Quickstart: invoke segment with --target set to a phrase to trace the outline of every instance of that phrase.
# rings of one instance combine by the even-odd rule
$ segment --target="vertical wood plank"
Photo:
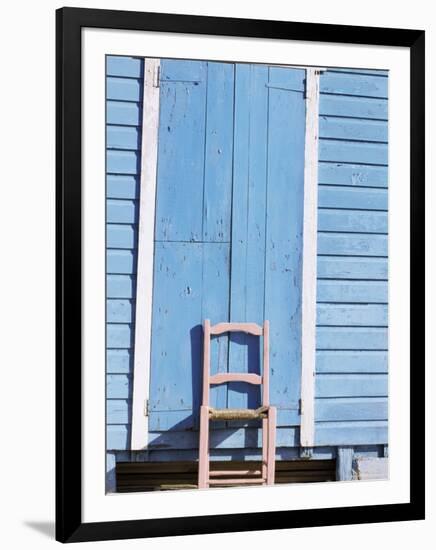
[[[202,334],[201,319],[202,294],[203,290],[202,271],[202,243],[155,242],[155,249],[151,359],[152,369],[150,381],[150,410],[162,413],[186,409],[187,414],[192,414],[194,394],[200,395]],[[178,426],[171,426],[174,430]]]
[[[266,86],[268,79],[268,68],[263,66],[247,65],[236,65],[235,74],[235,130],[232,236],[231,309],[230,316],[233,322],[243,321],[263,324],[264,316],[264,271],[267,144],[267,124],[268,118],[267,105],[268,91]],[[259,338],[242,334],[233,334],[230,338],[229,369],[235,372],[259,372],[261,363],[260,343]],[[229,385],[228,396],[228,407],[257,407],[260,399],[259,390],[239,383]]]
[[[302,248],[304,170],[305,104],[303,92],[269,88],[268,162],[267,217],[265,259],[265,319],[270,320],[270,400],[278,409],[297,408],[300,395],[301,363],[301,287],[302,275],[301,270]],[[300,79],[304,79],[304,71],[282,68],[281,71],[297,71]]]
[[[143,110],[142,133],[142,148],[140,190],[138,253],[136,295],[135,343],[133,382],[131,449],[136,450],[146,448],[148,436],[148,419],[145,414],[146,404],[149,394],[150,358],[152,301],[153,271],[155,199],[157,166],[157,146],[159,111],[159,90],[156,86],[156,77],[160,63],[159,59],[145,59],[144,64],[144,85]]]
[[[336,475],[336,481],[348,481],[352,480],[353,476],[352,470],[353,460],[353,447],[350,447],[338,447],[337,450]]]
[[[159,145],[158,154],[160,191],[156,200],[156,241],[178,241],[193,242],[202,240],[202,223],[203,201],[205,134],[206,114],[206,94],[207,88],[206,75],[207,64],[202,62],[194,62],[163,60],[161,72],[165,77],[166,65],[171,67],[170,73],[176,71],[175,79],[171,80],[172,76],[160,80],[160,102]],[[186,203],[189,196],[189,207],[181,208]],[[202,80],[192,80],[198,77],[199,72]]]
[[[112,493],[116,492],[117,488],[116,483],[116,454],[113,452],[107,452],[106,455],[106,493]]]
[[[206,243],[202,244],[203,253],[202,266],[203,288],[200,324],[208,317],[212,324],[228,320],[229,316],[230,272],[230,244],[219,243]],[[210,374],[224,373],[228,371],[228,334],[212,337],[210,344]],[[210,406],[217,408],[225,408],[227,401],[227,384],[210,387]],[[214,428],[219,428],[221,423],[214,423]],[[197,421],[198,415],[196,411],[194,420]],[[194,406],[198,405],[195,401]]]
[[[232,178],[234,91],[234,64],[224,63],[208,62],[207,75],[206,141],[205,145],[204,172],[203,227],[203,241],[210,242],[229,242],[231,229],[231,200]]]
[[[309,68],[306,71],[306,122],[303,221],[302,293],[302,315],[301,370],[301,416],[300,443],[302,447],[313,447],[315,427],[314,401],[316,342],[316,300],[317,278],[317,231],[318,209],[318,138],[319,104],[319,75],[317,69]]]

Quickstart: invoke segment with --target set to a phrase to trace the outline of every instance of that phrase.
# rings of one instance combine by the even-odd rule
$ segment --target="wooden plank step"
[[[209,475],[210,477],[215,476],[225,476],[250,475],[254,476],[257,475],[261,475],[261,470],[230,470],[222,469],[224,470],[219,470],[209,471]]]
[[[232,478],[228,479],[210,479],[209,482],[210,485],[238,485],[257,484],[261,484],[265,483],[265,480],[261,478],[260,479],[252,478]]]
[[[190,472],[197,473],[198,469],[198,463],[193,461],[169,461],[165,462],[117,462],[117,472],[127,475],[137,473],[153,473]],[[316,470],[334,470],[334,460],[325,459],[327,460],[300,460],[276,461],[276,472],[287,471]],[[217,461],[211,460],[210,465],[211,469],[229,470],[246,469],[255,470],[260,469],[261,461]]]

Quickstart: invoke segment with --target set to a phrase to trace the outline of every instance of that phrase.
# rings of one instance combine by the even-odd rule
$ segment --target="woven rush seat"
[[[268,407],[262,406],[255,409],[221,409],[209,408],[209,418],[212,420],[242,420],[259,419],[266,418],[267,416]]]

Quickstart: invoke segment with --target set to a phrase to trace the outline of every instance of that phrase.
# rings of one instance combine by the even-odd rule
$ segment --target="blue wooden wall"
[[[320,78],[318,257],[316,391],[315,413],[316,419],[315,441],[317,445],[350,445],[387,443],[388,383],[387,377],[388,321],[388,177],[387,173],[388,157],[388,74],[380,71],[342,70],[327,70]]]
[[[107,122],[107,176],[106,180],[107,256],[107,389],[107,449],[127,449],[130,441],[135,303],[135,294],[137,251],[139,177],[142,115],[143,59],[108,56],[107,61],[106,96]]]
[[[321,77],[320,109],[318,287],[316,403],[316,458],[334,457],[333,446],[351,444],[369,455],[380,452],[375,446],[387,443],[387,75],[377,72],[362,73],[350,70],[325,72]],[[107,57],[107,448],[118,452],[118,459],[129,459],[133,356],[134,309],[138,211],[143,61],[135,58]],[[209,264],[212,268],[225,270],[228,265],[252,267],[255,257],[247,239],[234,237],[241,247],[230,250],[228,244],[244,224],[229,225],[231,202],[221,201],[213,183],[218,179],[233,189],[232,193],[247,193],[233,184],[239,169],[242,178],[252,173],[251,200],[265,193],[265,178],[252,175],[266,172],[265,154],[253,154],[250,159],[244,149],[248,143],[261,152],[265,145],[261,134],[271,132],[277,154],[286,160],[279,147],[292,137],[269,130],[266,114],[249,119],[247,108],[252,79],[269,78],[269,93],[275,94],[277,107],[269,116],[279,122],[289,108],[281,88],[292,88],[292,82],[281,82],[287,73],[266,68],[258,67],[249,77],[245,65],[194,63],[190,69],[193,73],[186,104],[208,94],[230,115],[230,97],[239,90],[241,114],[245,105],[247,113],[234,128],[235,142],[226,116],[216,119],[204,103],[204,115],[209,115],[210,135],[194,132],[192,139],[201,141],[208,171],[204,175],[206,194],[214,206],[212,216],[209,201],[194,195],[189,224],[157,224],[155,268],[166,247],[179,248],[170,257],[180,260],[173,271],[181,274],[185,248],[189,247],[193,258],[213,252]],[[198,404],[198,382],[188,377],[185,381],[188,406],[164,416],[158,408],[151,415],[150,450],[146,456],[151,459],[196,459],[199,433],[190,429],[196,424],[185,412]],[[260,435],[254,427],[240,431],[228,426],[211,436],[217,458],[257,458]],[[298,456],[299,421],[296,403],[300,387],[298,382],[278,434],[278,456],[284,459]],[[210,303],[220,317],[258,316],[262,321],[264,311],[249,310],[256,301],[245,301],[242,311],[231,297],[241,294],[235,281],[227,301],[216,297]],[[228,368],[222,357],[239,357],[240,365],[245,365],[239,344],[223,338],[215,347],[216,368]],[[157,203],[157,217],[169,218],[172,209],[186,199],[177,187],[171,189],[172,203]],[[166,61],[168,71],[162,73],[168,82],[161,90],[169,94],[182,91],[183,85],[170,82],[179,80],[176,66]],[[240,392],[220,389],[213,396],[216,404],[230,402],[235,406],[243,406]],[[256,212],[252,209],[252,218],[239,208],[232,214],[257,228]],[[243,286],[247,292],[266,281],[247,281],[243,276]],[[198,324],[204,313],[200,308],[198,317],[188,320],[198,331],[192,336],[199,339]],[[160,132],[177,131],[177,125],[161,125]],[[292,208],[292,203],[278,200],[275,208]],[[180,422],[180,429],[166,435],[165,421],[168,429]],[[251,100],[261,105],[265,98],[259,95]],[[206,70],[215,80],[215,87],[205,77]],[[298,318],[296,314],[293,335],[298,334]],[[184,175],[179,165],[177,175],[179,180]],[[267,198],[273,202],[278,196],[270,193]],[[232,151],[239,159],[232,164]],[[235,258],[246,258],[239,264]],[[244,452],[233,449],[243,446]]]

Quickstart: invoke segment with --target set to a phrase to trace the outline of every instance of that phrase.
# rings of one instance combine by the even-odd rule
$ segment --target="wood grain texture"
[[[302,292],[302,347],[301,402],[301,425],[300,442],[303,447],[312,448],[314,443],[315,416],[314,407],[314,393],[316,346],[316,302],[317,280],[317,233],[320,222],[322,230],[322,220],[318,216],[318,169],[319,113],[319,72],[315,69],[306,69],[306,111],[305,144],[304,197],[303,226]]]
[[[316,444],[338,445],[338,479],[351,480],[353,449],[349,446],[364,443],[382,443],[387,439],[388,303],[388,182],[387,153],[388,149],[387,98],[388,79],[383,75],[349,70],[329,71],[321,75],[318,239],[317,350],[316,361],[316,421],[315,438]]]
[[[152,453],[196,452],[198,423],[201,341],[201,324],[207,315],[215,323],[226,321],[249,321],[261,325],[266,317],[271,320],[271,402],[277,405],[277,445],[287,457],[300,442],[301,294],[301,278],[305,107],[302,70],[228,63],[164,60],[160,84],[159,171],[155,236],[157,250],[154,264],[153,333],[150,358],[160,367],[152,372],[149,424]],[[328,71],[322,75],[319,108],[320,139],[318,174],[316,347],[315,452],[318,446],[381,445],[387,443],[387,308],[388,250],[387,75],[346,69]],[[141,163],[141,146],[143,59],[108,57],[107,85],[107,300],[108,444],[110,449],[129,449],[131,433],[133,346],[137,285],[138,240]],[[241,371],[258,374],[262,356],[253,336],[230,335],[214,336],[211,347],[211,374]],[[261,432],[251,424],[230,424],[211,431],[212,449],[226,457],[236,449],[259,453]],[[211,402],[215,407],[258,405],[260,396],[231,383],[211,387]]]
[[[147,405],[149,398],[152,300],[153,274],[153,266],[150,260],[154,253],[154,227],[156,192],[158,138],[160,103],[159,89],[155,86],[161,62],[157,59],[148,58],[144,60],[142,88],[143,92],[143,103],[146,107],[143,111],[141,139],[141,165],[140,182],[139,219],[137,253],[136,313],[135,320],[134,347],[135,351],[134,358],[133,380],[131,449],[137,450],[146,448],[148,431]]]

